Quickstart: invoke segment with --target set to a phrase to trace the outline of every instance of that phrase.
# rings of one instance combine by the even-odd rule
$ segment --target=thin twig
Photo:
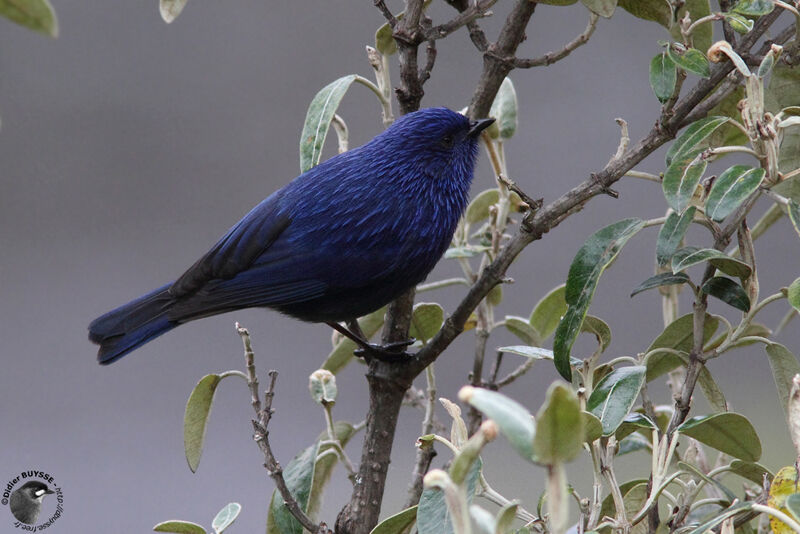
[[[322,534],[330,532],[325,524],[317,524],[306,515],[292,494],[285,481],[282,468],[274,455],[269,442],[269,434],[268,427],[273,411],[271,407],[274,396],[274,390],[278,373],[274,369],[268,372],[270,379],[262,410],[258,389],[258,379],[255,371],[254,358],[248,330],[236,322],[236,330],[243,342],[247,368],[248,384],[251,394],[253,407],[257,418],[252,421],[254,432],[254,439],[265,457],[264,467],[269,475],[274,481],[287,509],[298,522],[308,531],[315,534]]]
[[[464,26],[474,21],[479,18],[486,16],[488,11],[498,0],[483,0],[472,3],[464,10],[459,12],[457,16],[445,23],[431,28],[425,31],[424,36],[425,40],[432,40],[444,38]]]
[[[599,17],[594,12],[590,12],[590,17],[585,30],[559,50],[553,52],[549,52],[539,57],[535,58],[525,59],[516,58],[512,61],[515,68],[527,68],[550,65],[566,57],[577,48],[587,43],[595,30]]]

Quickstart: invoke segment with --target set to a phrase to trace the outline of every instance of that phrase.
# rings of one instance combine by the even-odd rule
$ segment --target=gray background
[[[238,500],[245,508],[232,532],[260,532],[264,525],[266,500],[273,489],[251,437],[249,395],[241,382],[231,379],[221,385],[211,418],[205,453],[197,474],[190,474],[183,457],[181,424],[186,397],[201,375],[244,365],[234,320],[251,328],[259,371],[280,370],[272,433],[276,454],[285,463],[324,427],[321,410],[307,397],[307,377],[331,349],[328,327],[300,323],[269,311],[243,311],[191,323],[148,345],[111,367],[99,367],[85,333],[90,319],[179,275],[251,206],[298,174],[297,145],[306,107],[318,89],[345,73],[371,74],[363,54],[382,18],[370,3],[229,0],[225,2],[192,2],[173,26],[163,24],[152,2],[57,2],[62,35],[54,41],[0,20],[0,359],[0,481],[28,468],[49,471],[65,493],[65,515],[52,528],[52,532],[146,532],[159,521],[178,517],[207,525],[225,503]],[[633,140],[647,133],[660,108],[647,82],[647,66],[665,31],[620,12],[611,21],[601,20],[591,43],[554,67],[512,73],[520,100],[520,131],[507,147],[510,173],[530,194],[550,200],[603,166],[617,146],[617,116],[629,120]],[[508,272],[516,281],[498,314],[526,315],[545,292],[563,281],[574,253],[593,229],[627,216],[658,217],[666,207],[658,185],[623,179],[620,199],[599,198],[524,253]],[[629,290],[651,274],[656,230],[650,228],[634,239],[601,281],[591,312],[608,320],[615,334],[610,356],[642,351],[661,329],[659,297],[653,292],[628,299]],[[751,417],[766,439],[764,463],[775,469],[794,458],[763,351],[755,345],[710,364],[735,409]],[[479,73],[480,59],[463,31],[444,41],[423,103],[461,109],[468,100]],[[487,474],[499,491],[534,508],[543,483],[540,470],[524,467],[501,438],[486,451]],[[582,30],[588,17],[580,4],[568,8],[538,7],[521,53],[533,56],[558,47]],[[784,220],[758,244],[763,295],[771,293],[797,276],[798,240]],[[398,510],[403,497],[421,416],[406,408],[401,418],[383,514]],[[356,146],[380,131],[379,108],[369,91],[355,85],[341,107]],[[437,361],[440,395],[454,399],[471,366],[471,334],[466,334]],[[363,367],[353,364],[340,375],[336,418],[358,421],[364,417],[366,401]],[[535,411],[556,371],[543,364],[507,391]],[[349,494],[347,479],[338,471],[322,517],[331,522]],[[579,492],[590,493],[584,462],[569,466]],[[420,297],[454,307],[460,292],[450,289]],[[493,185],[483,154],[472,192]],[[620,460],[623,479],[648,462],[643,455]],[[500,1],[495,18],[482,22],[492,39],[509,6]],[[459,274],[456,263],[444,260],[430,279]],[[662,171],[663,149],[639,167],[652,173]],[[765,318],[774,326],[787,308],[784,302],[767,308]],[[798,351],[800,339],[792,327],[780,340]],[[500,331],[489,340],[491,349],[514,340]],[[435,2],[432,12],[440,22],[452,12]],[[9,510],[0,510],[0,525],[11,525]],[[654,388],[660,403],[669,400],[662,387]],[[708,236],[695,233],[695,244],[709,244]],[[576,347],[579,356],[591,347],[584,339]],[[712,311],[735,315],[716,302]],[[55,503],[46,502],[43,514],[52,513]],[[357,462],[359,445],[348,447]]]

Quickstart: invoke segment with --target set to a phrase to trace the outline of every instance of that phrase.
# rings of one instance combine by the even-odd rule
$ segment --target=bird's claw
[[[413,344],[416,340],[412,338],[404,341],[394,342],[383,345],[373,344],[370,343],[363,347],[355,350],[354,353],[357,357],[361,357],[368,361],[373,358],[387,363],[396,363],[405,360],[413,356],[403,349]]]

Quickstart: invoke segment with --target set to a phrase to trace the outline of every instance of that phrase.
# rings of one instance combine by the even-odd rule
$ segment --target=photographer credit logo
[[[34,532],[41,531],[51,526],[63,513],[63,504],[64,500],[62,490],[55,482],[53,476],[45,472],[37,470],[27,470],[16,475],[5,484],[0,502],[4,506],[9,506],[13,519],[13,525],[20,530]]]

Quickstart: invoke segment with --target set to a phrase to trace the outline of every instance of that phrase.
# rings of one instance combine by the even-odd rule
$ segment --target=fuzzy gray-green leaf
[[[675,140],[666,154],[665,161],[668,166],[672,164],[673,161],[682,159],[687,155],[691,153],[697,153],[708,146],[704,143],[714,131],[729,120],[728,117],[720,116],[711,116],[696,121],[689,125],[679,137]]]
[[[159,10],[163,20],[167,23],[171,23],[177,18],[184,8],[188,0],[159,0]]]
[[[661,25],[667,29],[671,27],[673,19],[672,8],[668,0],[618,0],[618,6],[638,18],[655,22]]]
[[[720,251],[712,249],[693,247],[685,247],[677,251],[673,254],[671,265],[673,272],[677,273],[699,263],[708,262],[721,271],[728,275],[737,277],[743,280],[749,278],[752,272],[752,268],[747,264],[731,257]]]
[[[646,368],[642,366],[632,366],[615,369],[612,373],[607,375],[598,383],[587,401],[586,409],[601,420],[603,427],[603,434],[607,436],[613,434],[630,412],[639,394],[646,375]]]
[[[649,78],[651,87],[655,95],[662,104],[670,98],[673,93],[677,79],[677,72],[675,64],[664,51],[654,57],[650,63]]]
[[[539,334],[542,340],[547,339],[556,329],[561,318],[567,310],[567,305],[565,299],[565,285],[561,284],[549,292],[536,304],[529,318],[529,324],[534,327]]]
[[[372,530],[369,534],[403,534],[416,522],[417,510],[417,504],[385,519]]]
[[[409,335],[414,338],[418,339],[425,343],[433,337],[439,330],[443,324],[444,316],[444,312],[441,306],[436,303],[418,303],[414,305]]]
[[[793,377],[800,372],[800,364],[796,356],[788,348],[781,344],[777,343],[769,343],[765,348],[769,361],[773,377],[777,390],[781,407],[788,418],[788,407]]]
[[[465,220],[471,224],[481,221],[489,217],[489,207],[499,202],[499,189],[493,188],[481,192],[471,201],[466,210],[465,215]]]
[[[49,1],[47,0],[0,0],[0,16],[3,16],[16,23],[38,32],[54,38],[58,36],[58,25],[56,15]]]
[[[715,276],[706,281],[701,288],[702,292],[715,297],[735,308],[745,313],[750,310],[751,302],[744,288],[737,282],[727,277]]]
[[[601,274],[613,260],[627,241],[644,226],[644,221],[637,219],[625,219],[601,229],[588,238],[575,257],[570,267],[565,290],[565,298],[568,308],[556,330],[554,342],[555,366],[562,377],[571,381],[571,371],[569,359],[571,348],[580,330]]]
[[[500,393],[483,388],[463,388],[460,398],[495,422],[503,434],[522,457],[530,460],[533,456],[533,443],[535,432],[535,425],[532,415],[518,402]]]
[[[308,447],[285,466],[283,472],[283,477],[290,492],[302,510],[307,511],[317,457],[319,449],[319,442],[315,442],[312,446]],[[268,514],[267,528],[267,534],[303,534],[303,527],[291,514],[285,505],[282,497],[276,489],[273,493]]]
[[[671,285],[679,285],[684,284],[690,281],[689,277],[683,273],[674,274],[670,272],[665,272],[651,277],[644,281],[632,291],[630,296],[632,297],[637,294],[648,289]]]
[[[536,429],[533,444],[534,457],[536,461],[549,465],[572,460],[581,452],[584,440],[584,419],[581,413],[580,403],[576,394],[570,386],[556,381],[549,387],[544,404],[537,414],[536,419]]]
[[[219,511],[212,521],[212,527],[216,534],[220,534],[232,524],[236,519],[241,511],[241,504],[234,502],[228,504]]]
[[[582,2],[589,10],[598,15],[605,18],[611,18],[617,6],[617,0],[582,0]]]
[[[667,47],[667,52],[671,60],[679,67],[685,70],[706,78],[710,76],[710,68],[708,60],[704,54],[695,48],[690,48],[684,51],[677,51],[671,47]]]
[[[734,165],[726,170],[715,180],[707,199],[705,209],[706,215],[717,222],[721,222],[758,188],[765,175],[765,170],[761,168],[753,168],[746,165]]]
[[[658,234],[656,246],[656,259],[659,266],[663,267],[669,264],[672,256],[679,246],[693,220],[696,209],[692,206],[680,214],[672,212],[668,215]]]
[[[662,188],[665,199],[671,208],[678,213],[682,213],[689,205],[696,193],[698,186],[707,166],[707,161],[699,157],[693,152],[681,158],[675,159],[665,172],[662,183]]]
[[[217,387],[222,377],[216,374],[209,374],[202,378],[194,388],[187,402],[184,417],[184,446],[186,458],[191,471],[196,472],[202,454],[208,419],[214,396]]]
[[[793,200],[791,198],[788,202],[787,211],[788,209],[788,215],[794,229],[800,236],[800,204]]]
[[[516,92],[512,80],[506,77],[503,81],[492,104],[488,117],[496,118],[496,130],[498,135],[501,140],[508,140],[513,136],[517,128],[518,105]],[[490,130],[495,131],[492,124]]]
[[[343,97],[355,79],[357,75],[348,75],[338,79],[321,89],[315,96],[309,106],[301,135],[300,146],[300,166],[301,172],[305,172],[318,164],[321,157],[326,137],[335,114]]]
[[[153,527],[153,530],[157,532],[161,532],[177,534],[206,534],[205,530],[202,526],[195,523],[181,520],[169,520],[158,524]]]
[[[677,428],[680,433],[693,438],[715,449],[740,459],[753,462],[758,461],[761,456],[761,444],[757,434],[749,420],[740,414],[732,413],[718,413],[713,415],[692,417]]]
[[[736,3],[732,9],[734,12],[750,16],[760,16],[768,14],[773,10],[774,4],[769,0],[741,0]]]

